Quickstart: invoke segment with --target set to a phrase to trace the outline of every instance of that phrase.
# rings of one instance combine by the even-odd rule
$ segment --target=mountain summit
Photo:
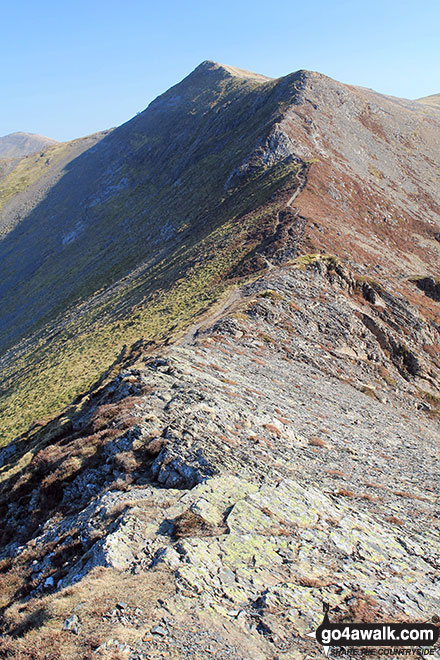
[[[263,75],[235,67],[218,63],[210,60],[206,60],[199,65],[190,76],[194,76],[200,73],[220,73],[223,75],[227,75],[239,78],[255,80],[261,82],[265,82],[274,79]]]
[[[438,168],[440,109],[434,104],[389,97],[302,69],[277,80],[207,61],[123,126],[67,143],[54,144],[0,170],[0,411],[4,448],[1,452],[0,651],[17,658],[46,658],[49,652],[70,660],[124,653],[131,660],[158,658],[304,658],[318,649],[310,635],[322,621],[322,602],[330,603],[335,621],[427,621],[438,608],[438,535],[435,525],[438,493],[440,389],[440,186]]]

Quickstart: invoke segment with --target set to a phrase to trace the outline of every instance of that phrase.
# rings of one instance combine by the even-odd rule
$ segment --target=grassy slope
[[[21,132],[17,132],[1,137],[0,138],[0,159],[11,158],[21,158],[29,154],[44,150],[53,145],[57,144],[57,141],[40,135]]]
[[[231,283],[227,281],[228,274],[255,245],[253,237],[263,223],[270,223],[277,206],[273,204],[250,212],[235,222],[235,217],[227,221],[193,246],[183,246],[170,257],[160,263],[140,279],[133,282],[90,311],[64,327],[50,343],[46,343],[44,332],[38,343],[31,344],[31,349],[5,369],[1,385],[3,392],[0,408],[0,416],[4,443],[27,428],[32,421],[58,411],[80,393],[88,389],[115,360],[125,345],[129,346],[141,337],[151,340],[161,341],[172,332],[178,332],[218,298]],[[290,174],[290,168],[281,167],[277,177],[267,177],[265,182],[259,182],[270,196]],[[109,306],[114,312],[109,314]]]
[[[213,89],[206,91],[200,80],[186,81],[184,104],[174,142],[165,145],[164,136],[176,121],[175,111],[168,118],[168,126],[164,126],[162,104],[169,104],[175,91],[171,90],[158,100],[147,118],[140,116],[120,129],[118,148],[129,145],[128,156],[119,164],[117,178],[128,178],[130,186],[98,204],[92,244],[89,236],[72,252],[69,275],[77,284],[34,324],[32,339],[8,351],[3,361],[1,386],[0,417],[4,443],[27,428],[34,419],[53,414],[90,386],[117,357],[124,345],[129,345],[141,337],[159,340],[183,327],[218,297],[226,287],[228,273],[255,245],[257,233],[272,221],[277,202],[266,202],[289,176],[295,166],[284,164],[258,171],[238,188],[226,194],[224,187],[225,175],[242,162],[271,124],[278,108],[275,96],[273,104],[262,103],[259,82],[227,77],[220,71]],[[46,274],[43,263],[18,293],[26,301],[28,313],[34,314],[43,296],[52,296],[53,278],[60,276],[65,288],[65,255]],[[115,234],[127,209],[136,220],[130,228],[131,241],[126,241],[119,230],[115,244],[95,246]],[[155,197],[154,214],[162,222],[153,224],[141,200],[148,186]],[[118,278],[146,258],[151,265],[111,287]],[[171,225],[174,233],[159,246],[161,228]],[[138,237],[147,231],[157,240],[153,249]],[[274,92],[274,82],[265,82],[263,100]],[[193,113],[202,106],[203,110],[195,126],[192,122]],[[160,135],[153,133],[157,124],[154,113],[159,113]],[[157,162],[154,172],[145,167],[145,162]],[[88,267],[94,277],[80,277]],[[144,149],[148,139],[154,147]],[[115,142],[108,147],[115,154]],[[70,305],[70,314],[66,317],[66,305]]]

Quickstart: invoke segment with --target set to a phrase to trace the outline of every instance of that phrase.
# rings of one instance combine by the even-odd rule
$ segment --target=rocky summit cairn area
[[[438,270],[440,262],[439,173],[440,105],[383,96],[303,70],[276,80],[207,61],[124,126],[73,142],[48,147],[44,176],[36,154],[0,166],[1,254],[12,267],[2,281],[8,301],[0,327],[4,446],[0,453],[0,657],[21,660],[208,660],[301,660],[323,657],[323,649],[313,637],[328,603],[332,622],[425,622],[440,614],[439,472],[440,418],[440,320]],[[33,308],[33,294],[45,290],[44,309]],[[31,240],[38,235],[47,236],[46,252]]]

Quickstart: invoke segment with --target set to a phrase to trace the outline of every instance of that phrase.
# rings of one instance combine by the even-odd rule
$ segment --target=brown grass
[[[160,601],[170,599],[175,592],[174,580],[164,565],[159,565],[150,572],[132,575],[107,568],[98,567],[79,583],[62,591],[25,602],[16,602],[4,612],[4,627],[8,628],[9,634],[0,638],[0,658],[15,660],[91,660],[98,657],[93,651],[102,643],[112,637],[133,646],[150,631],[157,619],[157,610]],[[104,613],[114,610],[118,601],[124,601],[129,609],[136,609],[142,602],[143,620],[139,628],[116,623],[110,623],[102,617]],[[80,635],[62,630],[64,620],[71,615],[73,611],[77,611],[81,625]],[[113,653],[104,657],[117,659]],[[15,636],[18,632],[22,633],[20,640]]]
[[[339,470],[335,469],[326,469],[325,471],[329,474],[333,476],[345,477],[346,476],[345,473]]]
[[[236,385],[239,384],[235,381],[226,377],[224,377],[220,380],[224,383],[230,385]]]
[[[400,526],[404,524],[404,522],[399,518],[393,515],[388,515],[390,516],[386,516],[385,519],[386,521],[395,525],[399,525]]]
[[[229,445],[234,447],[238,447],[240,443],[236,440],[233,438],[226,436],[222,434],[218,434],[218,438]]]
[[[367,493],[356,493],[352,491],[343,488],[338,490],[334,493],[339,496],[356,499],[361,499],[366,500],[372,502],[377,502],[381,500],[381,498],[376,497]]]
[[[378,622],[384,619],[384,614],[381,608],[375,599],[368,594],[366,594],[359,589],[354,589],[352,593],[346,597],[347,609],[344,615],[342,616],[341,621],[360,622],[364,623],[373,622]]]
[[[379,365],[378,370],[380,377],[391,387],[395,387],[396,385],[396,380],[391,376],[389,372],[383,365]]]
[[[400,497],[408,499],[410,499],[427,502],[429,501],[429,499],[419,495],[405,491],[392,491],[393,494]]]
[[[263,424],[263,428],[264,428],[270,433],[278,438],[280,438],[282,437],[282,433],[281,432],[275,425],[271,424]]]
[[[311,446],[316,447],[323,448],[327,448],[325,441],[320,438],[316,436],[312,436],[309,440],[308,444]]]
[[[174,523],[173,532],[174,537],[177,539],[189,537],[204,537],[217,536],[226,533],[227,529],[226,525],[217,526],[210,523],[205,520],[199,515],[190,510],[189,509],[175,519]]]
[[[221,367],[220,366],[213,363],[211,363],[207,365],[207,366],[213,369],[222,373],[227,373],[227,370]]]

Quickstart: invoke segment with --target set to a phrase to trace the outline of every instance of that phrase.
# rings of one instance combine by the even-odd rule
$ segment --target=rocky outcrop
[[[425,277],[423,278],[417,278],[410,280],[421,290],[428,296],[437,302],[440,302],[440,282],[431,277]]]

